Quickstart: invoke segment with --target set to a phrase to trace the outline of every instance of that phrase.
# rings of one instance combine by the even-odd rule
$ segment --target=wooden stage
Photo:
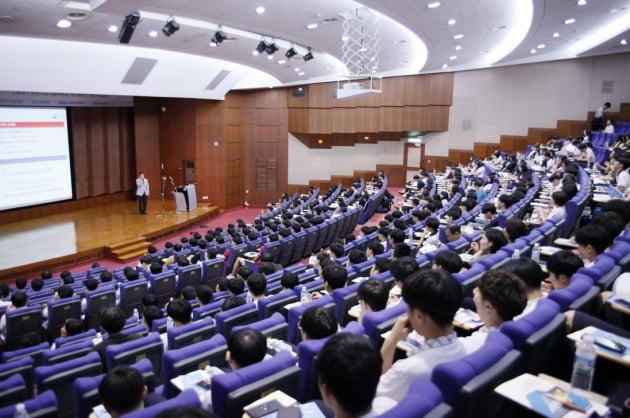
[[[202,205],[193,212],[174,212],[165,210],[166,216],[162,217],[162,210],[159,201],[149,201],[149,210],[147,215],[139,215],[135,201],[127,201],[97,207],[23,221],[0,226],[0,281],[25,276],[37,275],[44,269],[52,270],[105,257],[122,260],[133,258],[145,252],[150,242],[189,228],[206,219],[219,215],[219,208],[215,206]],[[167,202],[167,208],[172,207],[172,202]]]

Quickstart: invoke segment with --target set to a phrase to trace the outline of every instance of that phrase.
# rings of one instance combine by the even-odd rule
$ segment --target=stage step
[[[105,247],[105,257],[122,262],[126,262],[133,259],[137,259],[147,252],[148,246],[152,245],[145,237],[139,237],[134,239],[110,245]]]

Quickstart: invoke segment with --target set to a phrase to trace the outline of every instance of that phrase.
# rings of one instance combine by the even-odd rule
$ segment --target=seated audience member
[[[463,267],[463,263],[459,255],[454,251],[445,249],[437,253],[434,258],[432,268],[435,269],[443,269],[447,271],[452,274],[460,271]]]
[[[10,288],[8,284],[4,282],[0,282],[0,308],[4,307],[8,307],[11,303],[11,292]]]
[[[228,287],[228,279],[225,277],[221,277],[217,279],[216,287],[215,288],[215,292],[221,292],[229,290]]]
[[[456,224],[448,224],[445,228],[445,233],[446,239],[448,243],[456,241],[462,237],[460,225]]]
[[[575,241],[578,245],[577,252],[582,259],[585,267],[589,267],[593,265],[596,257],[604,252],[608,246],[612,243],[612,240],[605,228],[599,225],[591,224],[578,229],[575,235]]]
[[[515,240],[528,234],[526,226],[523,221],[515,217],[512,217],[506,220],[504,230],[503,228],[503,233],[508,243],[509,244],[514,243]]]
[[[507,244],[507,240],[501,230],[494,228],[484,230],[482,237],[479,243],[475,242],[471,242],[471,250],[474,251],[471,263],[478,261],[495,253]]]
[[[132,367],[124,366],[117,366],[104,376],[99,385],[98,391],[102,404],[112,418],[117,418],[125,414],[142,409],[146,406],[157,403],[148,399],[148,391],[141,373]]]
[[[541,290],[544,292],[566,288],[569,284],[572,276],[578,269],[584,266],[584,263],[579,256],[568,250],[560,250],[547,258],[547,269],[549,276],[541,285]]]
[[[389,292],[389,298],[387,303],[387,307],[391,307],[399,303],[401,299],[403,285],[406,278],[413,273],[419,270],[418,264],[412,257],[402,257],[391,262],[390,269],[391,273],[395,280],[394,284]]]
[[[366,255],[363,251],[356,249],[352,249],[349,254],[347,264],[347,266],[350,266],[358,264],[368,260],[367,259]]]
[[[339,243],[335,242],[330,245],[329,250],[329,256],[334,260],[343,257],[345,251],[343,245]]]
[[[383,310],[386,307],[389,295],[389,286],[384,281],[375,279],[368,279],[361,283],[358,288],[357,292],[360,309],[359,323],[361,323],[364,314],[368,312],[375,312]]]
[[[108,307],[103,310],[100,315],[100,319],[101,327],[107,332],[108,337],[93,347],[90,351],[96,351],[100,356],[104,369],[106,369],[106,359],[105,352],[107,346],[119,344],[139,338],[139,335],[135,334],[124,334],[121,332],[125,324],[126,318],[124,311],[117,307]]]
[[[459,340],[453,330],[453,319],[462,302],[462,289],[458,282],[445,270],[422,270],[414,273],[406,278],[402,291],[403,299],[407,305],[407,313],[396,321],[389,335],[385,340],[381,349],[381,356],[383,360],[382,375],[378,384],[374,406],[379,414],[390,408],[405,396],[411,383],[418,377],[430,378],[434,367],[441,363],[457,360],[467,354],[464,344]],[[409,353],[407,358],[394,362],[394,353],[398,342],[406,338],[413,330],[424,337],[426,341],[424,345]]]
[[[300,318],[300,325],[299,327],[302,340],[320,339],[327,337],[336,333],[338,329],[338,324],[335,315],[330,310],[320,306],[315,306],[307,309]]]
[[[519,277],[526,284],[527,298],[527,304],[522,313],[512,318],[515,320],[526,315],[534,310],[539,300],[540,300],[544,297],[541,291],[541,284],[544,277],[543,272],[539,264],[530,258],[522,257],[521,258],[509,260],[506,264],[501,267],[501,270],[509,272]]]
[[[149,270],[151,274],[151,275],[155,275],[159,274],[163,272],[163,267],[161,262],[154,262],[150,265]]]
[[[376,259],[374,264],[370,272],[370,276],[376,275],[389,271],[391,264],[392,260],[388,258],[380,258]]]
[[[626,225],[622,217],[618,212],[608,211],[604,211],[599,214],[592,219],[592,224],[598,225],[603,227],[607,230],[609,238],[612,238],[613,240],[622,233],[626,226]],[[33,281],[31,284],[31,288],[33,288]]]
[[[216,418],[216,415],[206,410],[199,406],[180,406],[178,407],[173,407],[162,411],[154,417],[156,418]]]
[[[266,296],[264,295],[267,285],[267,281],[264,275],[259,273],[252,273],[247,280],[248,291],[250,296],[253,303],[258,307],[258,301]]]
[[[27,278],[21,277],[19,278],[17,278],[15,282],[15,286],[16,290],[25,290],[28,283],[26,279]]]
[[[550,201],[552,209],[548,210],[540,207],[535,207],[535,213],[537,213],[540,220],[542,222],[555,217],[558,217],[563,219],[566,218],[566,204],[569,200],[569,195],[563,191],[557,191],[552,193]]]
[[[263,262],[260,264],[259,273],[260,273],[266,277],[275,273],[276,269],[273,263],[269,262]]]
[[[108,271],[103,271],[100,276],[101,284],[108,283],[112,282],[113,278],[113,276],[112,272]]]
[[[329,295],[332,295],[334,290],[336,289],[345,287],[347,280],[347,271],[343,266],[333,263],[322,269],[322,274],[324,289]],[[318,292],[312,292],[311,297],[313,299],[318,299],[322,297],[322,294]]]
[[[183,325],[187,324],[191,322],[192,312],[192,307],[187,299],[181,298],[176,298],[167,304],[167,314],[173,321],[173,326],[177,327]]]
[[[477,313],[481,321],[484,325],[470,336],[462,339],[468,352],[473,352],[483,345],[489,332],[495,331],[504,322],[512,319],[522,313],[527,303],[527,289],[525,284],[517,275],[501,270],[488,270],[479,280],[473,291],[473,298]]]
[[[205,285],[201,285],[196,288],[196,299],[199,305],[200,306],[204,306],[210,303],[213,299],[213,292],[210,286]]]
[[[245,283],[246,283],[248,278],[253,272],[253,271],[250,267],[243,265],[236,271],[235,277],[240,279]]]
[[[389,241],[390,247],[391,248],[395,247],[396,244],[404,243],[405,238],[406,238],[404,231],[400,229],[394,229],[392,230],[391,230],[388,237]]]
[[[142,322],[150,333],[152,329],[153,320],[163,318],[164,315],[162,310],[158,306],[154,305],[146,306],[143,313]]]
[[[378,242],[370,242],[367,247],[366,252],[367,259],[371,259],[378,255],[379,255],[384,253],[384,247]]]
[[[412,256],[411,249],[406,243],[399,243],[394,246],[391,258],[393,260],[395,260],[402,257],[410,257]]]
[[[191,286],[184,286],[181,291],[181,297],[186,300],[189,301],[196,301],[196,291],[195,287]]]
[[[424,231],[418,242],[416,247],[425,252],[430,250],[437,246],[439,241],[439,228],[440,224],[438,219],[434,217],[426,218]]]
[[[231,295],[236,296],[242,294],[245,288],[245,282],[242,280],[238,278],[230,278],[232,279],[228,279],[227,285],[227,289],[228,289]]]
[[[482,206],[481,211],[481,215],[484,221],[483,224],[483,230],[488,229],[494,227],[499,223],[495,219],[497,213],[497,209],[495,205],[491,203],[487,203]]]
[[[318,383],[320,392],[324,401],[334,412],[336,417],[354,418],[374,416],[371,412],[372,405],[379,379],[382,360],[377,349],[366,336],[347,333],[343,333],[334,336],[328,340],[317,357],[315,365],[318,375]]]
[[[286,272],[288,273],[284,273],[281,279],[281,284],[282,290],[293,289],[299,284],[299,282],[297,274],[292,272]]]
[[[35,277],[31,282],[31,291],[33,294],[42,290],[44,283],[43,279],[40,278],[42,277]]]
[[[26,292],[20,290],[16,290],[11,296],[11,304],[7,306],[6,311],[7,312],[23,309],[28,307],[27,304],[28,298]],[[6,316],[2,315],[0,319],[0,341],[4,341],[4,339],[6,332]]]
[[[222,311],[226,311],[244,304],[246,303],[245,299],[233,295],[229,295],[229,296],[225,298],[221,308]]]
[[[233,371],[262,361],[266,353],[267,349],[266,339],[260,331],[250,328],[244,328],[233,333],[228,340],[228,350],[226,354],[226,360]]]
[[[60,337],[64,338],[82,333],[84,329],[83,321],[78,318],[68,318],[63,325],[60,330]],[[57,348],[55,343],[51,344],[51,349],[55,349]]]

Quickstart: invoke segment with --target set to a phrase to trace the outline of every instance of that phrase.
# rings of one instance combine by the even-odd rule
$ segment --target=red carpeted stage
[[[0,280],[8,280],[40,273],[44,269],[57,269],[79,263],[106,257],[123,261],[134,259],[145,252],[148,245],[159,238],[177,233],[212,217],[219,215],[219,208],[215,206],[202,205],[196,210],[189,212],[166,212],[164,217],[159,205],[150,201],[148,215],[139,215],[136,203],[131,201],[111,204],[4,225],[0,226]]]

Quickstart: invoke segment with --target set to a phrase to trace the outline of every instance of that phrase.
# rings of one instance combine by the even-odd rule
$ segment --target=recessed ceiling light
[[[265,12],[265,8],[263,6],[259,6],[256,8],[256,12],[259,14],[263,14]]]
[[[455,50],[461,50],[462,46],[460,45],[456,45],[455,48]]]
[[[114,33],[112,32],[116,32],[118,31],[118,27],[115,25],[111,25],[108,27],[108,31]]]
[[[577,5],[581,5],[580,6],[588,4],[587,3],[587,1],[585,0],[578,0],[577,3]]]
[[[623,45],[627,45],[627,41],[624,37],[622,40],[621,38],[620,44]]]
[[[315,23],[310,23],[306,26],[308,30],[309,29],[314,29],[318,27],[318,23],[313,22]]]
[[[532,54],[534,54],[538,51],[534,48],[530,50],[531,55]]]
[[[449,60],[453,60],[457,59],[457,56],[455,55],[453,55],[449,57]]]
[[[449,24],[447,25],[452,25],[456,24],[456,20],[451,18],[452,19],[449,19],[447,23]]]
[[[448,67],[448,64],[443,64],[442,67],[442,69],[444,69]]]
[[[269,60],[273,60],[274,58],[274,56],[272,55],[268,55],[267,58]]]
[[[306,74],[304,73],[306,72],[302,71],[298,73],[299,76],[303,76]]]
[[[440,2],[439,1],[435,1],[427,4],[427,8],[434,9],[432,8],[436,8],[440,6]]]
[[[156,37],[158,36],[158,32],[154,30],[152,31],[150,31],[149,34],[150,37]]]
[[[575,23],[576,19],[574,18],[569,18],[564,21],[564,24],[570,24]]]
[[[254,56],[258,56],[260,54],[258,50],[254,49],[252,52],[253,57]]]
[[[284,59],[280,59],[282,60],[278,60],[278,64],[282,64],[281,65],[286,63],[286,60]]]
[[[618,9],[612,9],[611,8],[610,13],[615,13],[619,11]]]
[[[300,72],[300,68],[298,67],[296,67],[294,68],[295,72]]]
[[[463,38],[465,36],[462,34],[456,34],[458,35],[454,35],[453,38],[453,39],[458,40]]]
[[[58,21],[56,25],[59,28],[67,28],[71,27],[72,24],[70,20],[64,19],[62,19]]]
[[[367,47],[362,47],[358,50],[361,52],[366,52],[368,50]]]
[[[343,35],[341,39],[344,43],[345,42],[349,40],[349,37],[347,35]]]
[[[561,35],[557,32],[554,32],[553,35],[554,38],[557,38]]]
[[[546,47],[546,45],[544,44],[539,44],[538,46],[537,44],[537,49],[542,49]]]

